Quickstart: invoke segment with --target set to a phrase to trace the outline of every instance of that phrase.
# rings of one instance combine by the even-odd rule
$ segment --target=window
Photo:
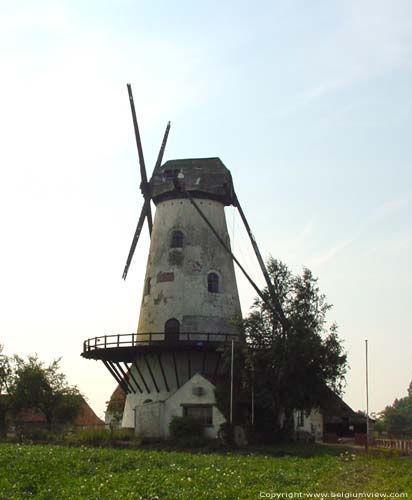
[[[209,426],[213,425],[213,409],[212,405],[195,405],[191,406],[183,406],[183,415],[190,417],[198,421],[205,426]]]
[[[170,247],[173,248],[182,248],[183,246],[183,235],[182,231],[177,230],[172,232]]]
[[[144,294],[145,295],[150,295],[151,289],[151,279],[150,277],[146,279]]]
[[[177,177],[180,171],[178,170],[180,169],[173,169],[175,170],[170,169],[166,169],[163,173],[165,179],[172,179]]]
[[[180,332],[180,324],[178,320],[174,318],[172,318],[165,322],[165,334],[179,334]]]
[[[219,291],[219,277],[216,273],[212,272],[208,274],[208,292],[213,293],[218,293]]]
[[[300,410],[298,411],[297,426],[299,427],[303,427],[304,425],[304,410]]]
[[[174,345],[175,343],[179,341],[180,325],[179,321],[175,318],[172,318],[167,321],[166,321],[164,329],[165,333],[165,335],[164,339],[166,344]]]

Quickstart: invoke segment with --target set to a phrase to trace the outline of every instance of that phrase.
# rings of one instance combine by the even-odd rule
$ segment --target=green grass
[[[407,492],[412,499],[412,459],[369,456],[359,453],[353,456],[333,447],[298,448],[288,447],[282,450],[268,447],[261,452],[229,453],[190,453],[186,452],[78,447],[67,447],[39,445],[0,444],[0,499],[38,498],[43,499],[124,499],[130,498],[153,499],[226,499],[254,499],[263,498],[259,493],[322,492]],[[294,450],[306,450],[303,456],[293,456]]]

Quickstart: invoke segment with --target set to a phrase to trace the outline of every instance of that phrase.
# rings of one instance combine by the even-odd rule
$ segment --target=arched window
[[[212,272],[208,274],[208,292],[213,293],[218,293],[219,291],[219,277],[216,273]]]
[[[180,332],[180,324],[178,320],[174,318],[172,318],[165,322],[165,334],[179,334]]]
[[[172,318],[167,321],[166,321],[164,329],[165,331],[165,337],[164,339],[167,344],[173,344],[179,340],[180,326],[180,324],[178,320],[174,318]]]
[[[173,248],[182,248],[183,246],[183,234],[181,231],[177,230],[172,232],[170,247]]]

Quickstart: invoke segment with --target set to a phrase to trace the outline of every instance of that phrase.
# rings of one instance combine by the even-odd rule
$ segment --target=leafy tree
[[[347,359],[338,336],[337,327],[335,323],[327,327],[326,316],[332,306],[327,303],[325,295],[320,292],[317,281],[310,270],[305,268],[302,275],[293,275],[286,265],[277,260],[270,258],[267,264],[269,274],[287,321],[282,323],[264,300],[256,299],[249,316],[242,323],[245,340],[243,347],[238,347],[234,362],[243,369],[234,371],[240,377],[235,381],[239,401],[249,399],[253,386],[256,412],[260,428],[273,429],[277,424],[284,432],[291,428],[294,410],[309,410],[319,405],[327,386],[338,392],[342,391],[347,364]],[[218,404],[227,417],[229,388],[227,381],[215,392]],[[229,367],[230,354],[229,349],[224,355]],[[239,417],[241,410],[237,407],[235,413]],[[269,300],[269,293],[267,289],[263,292]]]
[[[4,435],[6,431],[7,416],[11,404],[10,399],[8,392],[9,386],[11,382],[13,372],[13,368],[11,363],[9,357],[3,354],[3,345],[0,344],[0,435]]]
[[[411,437],[412,435],[412,380],[408,388],[408,395],[400,399],[396,399],[391,406],[387,406],[380,414],[380,418],[377,425],[378,430],[384,430],[393,435]]]
[[[59,423],[61,424],[74,421],[81,407],[82,397],[77,388],[68,385],[64,374],[60,372],[60,360],[56,360],[46,367],[36,356],[28,356],[27,362],[18,356],[14,356],[13,361],[15,365],[11,382],[8,389],[13,414],[17,416],[21,410],[33,408],[42,412],[49,428],[54,424]]]
[[[125,401],[125,396],[115,396],[110,399],[107,403],[106,410],[106,414],[110,415],[110,423],[117,427],[120,426],[123,416]]]

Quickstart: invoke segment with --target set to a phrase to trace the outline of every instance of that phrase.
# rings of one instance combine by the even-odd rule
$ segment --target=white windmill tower
[[[125,279],[146,217],[151,238],[137,332],[129,335],[109,335],[85,341],[82,356],[91,359],[101,359],[126,394],[122,426],[135,428],[138,434],[153,437],[167,437],[169,422],[174,415],[192,415],[203,420],[209,435],[214,436],[225,418],[214,405],[214,389],[222,369],[221,356],[222,348],[226,343],[241,340],[234,321],[241,316],[241,312],[233,262],[238,264],[261,297],[262,293],[240,265],[230,250],[230,241],[227,229],[224,208],[229,205],[237,206],[248,231],[266,278],[270,282],[255,242],[234,191],[231,174],[219,158],[207,158],[174,160],[161,164],[170,126],[167,126],[153,174],[148,182],[131,88],[128,84],[129,94],[141,172],[141,190],[144,197],[144,203],[123,274]],[[155,219],[152,223],[151,200],[156,206]],[[270,287],[272,298],[276,298]]]

